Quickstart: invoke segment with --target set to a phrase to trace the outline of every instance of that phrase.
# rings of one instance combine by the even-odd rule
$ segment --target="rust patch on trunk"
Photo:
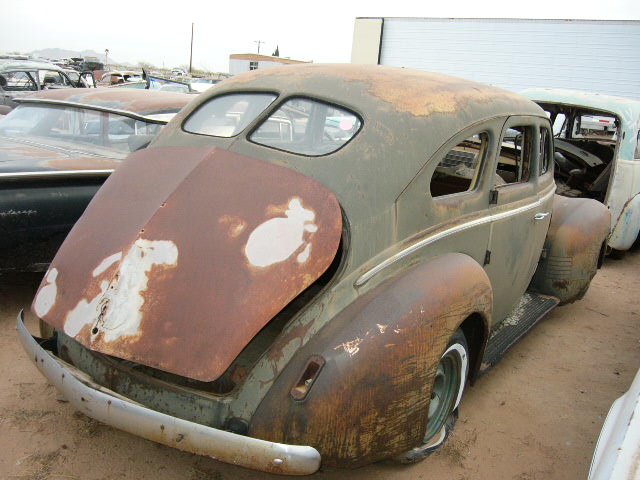
[[[324,272],[335,256],[341,233],[341,212],[335,196],[315,180],[288,169],[217,148],[171,147],[146,149],[129,157],[105,183],[60,249],[50,268],[56,269],[56,301],[42,318],[91,349],[198,380],[211,381],[222,375],[242,349],[269,320]],[[34,300],[34,312],[43,287]]]

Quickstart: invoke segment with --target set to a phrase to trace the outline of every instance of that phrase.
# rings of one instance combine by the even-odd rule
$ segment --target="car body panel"
[[[58,122],[71,118],[81,117],[80,113],[95,112],[90,117],[117,121],[142,122],[146,125],[163,125],[167,121],[166,116],[172,115],[192,99],[187,96],[157,92],[127,93],[89,89],[62,89],[39,92],[18,101],[24,105],[0,121],[5,125],[17,121],[25,135],[8,132],[0,137],[0,200],[0,225],[5,233],[0,241],[3,255],[0,259],[0,271],[19,270],[44,271],[67,234],[98,189],[111,172],[121,164],[126,155],[124,151],[99,144],[74,141],[72,134],[67,141],[50,123],[37,135],[26,135],[27,130],[40,125],[33,113],[46,112],[43,117],[56,117]],[[96,139],[112,135],[103,129],[94,135]],[[149,143],[150,135],[134,135]],[[63,123],[66,128],[74,123]]]
[[[477,378],[491,331],[522,318],[508,312],[524,294],[541,257],[554,200],[553,165],[550,159],[551,126],[542,109],[522,97],[492,87],[443,75],[382,66],[304,64],[253,71],[227,80],[204,93],[173,118],[144,154],[135,154],[110,179],[79,222],[44,279],[33,305],[35,314],[58,327],[56,354],[93,378],[95,382],[148,407],[196,423],[279,443],[308,445],[318,450],[326,466],[355,467],[419,446],[424,438],[435,368],[453,333],[461,328],[469,343],[470,380]],[[226,271],[246,271],[237,260],[238,246],[227,259],[215,257],[212,233],[204,229],[241,203],[254,218],[243,231],[233,220],[225,232],[247,232],[266,219],[267,205],[291,206],[291,191],[275,189],[271,175],[253,175],[274,170],[305,188],[313,187],[323,201],[309,209],[328,222],[332,240],[324,246],[323,261],[308,281],[289,270],[268,276],[276,291],[292,293],[275,308],[272,296],[251,290],[250,283],[229,282],[246,290],[240,313],[203,300],[225,281]],[[200,369],[187,360],[189,378],[169,372],[166,365],[134,363],[117,358],[122,352],[92,350],[90,330],[110,310],[129,318],[145,311],[143,338],[119,342],[124,350],[144,344],[161,350],[162,360],[174,364],[189,355],[169,345],[181,336],[198,342],[197,334],[207,338],[209,350],[227,350],[226,342],[245,346],[233,359],[233,348],[219,364]],[[173,242],[158,244],[162,268],[132,268],[130,273],[145,277],[131,289],[143,293],[143,302],[125,299],[118,305],[107,289],[124,263],[122,259],[139,240]],[[464,188],[436,195],[430,186],[441,163],[465,150],[467,141],[477,144],[472,176],[455,176],[468,182]],[[228,94],[261,99],[247,123],[236,123],[241,114],[230,100],[229,109],[207,118],[229,127],[222,133],[196,130],[189,121]],[[297,154],[292,143],[324,138],[325,127],[337,118],[355,117],[359,126],[325,154]],[[584,235],[591,270],[576,281],[576,288],[587,289],[605,235],[599,225],[610,225],[605,206],[586,204],[596,234]],[[217,308],[230,319],[223,336],[210,335],[204,322],[195,330],[194,309],[203,310]],[[286,125],[287,136],[270,145],[252,135],[269,121]],[[81,336],[69,330],[68,313],[80,307]],[[517,135],[505,146],[514,126],[532,134],[517,147]],[[313,104],[308,110],[283,108],[298,98]],[[520,175],[525,169],[519,158],[528,155],[531,175]],[[256,198],[242,198],[242,181]],[[82,257],[77,254],[85,239],[103,239],[107,242],[87,241]],[[512,175],[498,184],[498,170]],[[252,316],[262,309],[272,318]],[[207,262],[220,262],[220,270],[212,269]],[[185,269],[177,282],[176,265]],[[300,194],[301,206],[306,208],[306,193]],[[554,296],[544,285],[540,293]],[[158,253],[149,251],[151,263]]]
[[[133,155],[111,176],[72,231],[52,263],[47,280],[34,299],[34,310],[42,319],[94,350],[202,381],[211,381],[220,377],[245,346],[270,319],[325,271],[335,257],[341,233],[341,213],[335,197],[318,183],[296,172],[220,149],[182,148],[145,149]],[[93,255],[76,255],[87,243],[96,245]],[[60,302],[49,303],[53,290],[66,292]],[[194,282],[203,289],[189,286]]]
[[[624,98],[563,89],[529,89],[520,93],[540,104],[556,104],[595,110],[614,115],[620,122],[617,135],[617,143],[612,161],[611,174],[604,202],[611,211],[611,236],[609,240],[609,247],[623,251],[629,249],[638,236],[640,229],[640,214],[630,215],[628,205],[640,193],[640,158],[638,158],[638,141],[640,129],[640,102]]]

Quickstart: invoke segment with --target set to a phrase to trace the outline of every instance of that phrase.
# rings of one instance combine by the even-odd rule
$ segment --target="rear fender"
[[[591,280],[597,271],[600,253],[609,233],[610,223],[610,214],[607,208],[596,200],[581,198],[571,198],[555,195],[553,206],[553,215],[545,242],[542,256],[530,285],[531,290],[559,298],[561,304],[571,303],[583,297],[587,290]]]
[[[437,363],[450,338],[462,322],[472,314],[480,315],[484,324],[483,345],[486,340],[492,308],[492,290],[489,280],[481,266],[467,255],[455,253],[441,256],[422,264],[379,286],[359,298],[339,314],[300,350],[278,378],[259,406],[251,422],[249,435],[262,439],[314,446],[320,451],[324,464],[342,467],[357,467],[398,453],[418,445],[423,437],[427,421],[428,401]],[[294,398],[291,393],[293,388],[304,383],[304,375],[310,360],[320,365],[320,370],[303,397]]]
[[[616,222],[608,242],[610,247],[619,250],[628,250],[633,244],[638,237],[640,229],[640,194],[637,194],[626,202],[621,213]]]

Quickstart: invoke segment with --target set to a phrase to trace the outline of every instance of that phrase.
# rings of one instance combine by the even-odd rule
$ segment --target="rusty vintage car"
[[[187,95],[142,91],[117,91],[89,89],[67,89],[40,92],[18,100],[19,106],[0,121],[0,244],[0,273],[13,270],[24,271],[45,271],[60,245],[95,193],[108,176],[129,153],[147,145],[169,119],[193,98]]]
[[[614,257],[621,258],[639,237],[640,229],[640,101],[593,93],[561,89],[528,89],[521,94],[535,101],[547,112],[554,126],[555,144],[555,174],[559,194],[572,197],[594,198],[607,206],[611,213],[611,234],[607,242]]]
[[[383,66],[303,65],[270,68],[236,76],[209,90],[179,113],[146,150],[134,153],[104,184],[60,249],[33,300],[32,311],[57,333],[47,338],[33,338],[18,316],[19,337],[33,362],[79,411],[110,425],[174,447],[254,469],[290,474],[312,474],[322,465],[352,468],[392,456],[405,463],[419,460],[443,443],[454,423],[464,388],[490,367],[551,308],[583,297],[597,268],[609,230],[609,211],[597,200],[554,196],[551,123],[541,108],[516,94],[454,77]]]

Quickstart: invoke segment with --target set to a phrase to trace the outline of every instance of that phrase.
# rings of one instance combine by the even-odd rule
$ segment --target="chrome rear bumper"
[[[257,470],[290,475],[300,475],[311,474],[318,470],[321,458],[319,453],[314,447],[280,444],[240,435],[173,417],[148,408],[99,385],[81,371],[43,349],[25,327],[23,311],[17,317],[17,331],[24,349],[40,371],[64,396],[75,408],[88,416],[108,425],[147,439],[196,454],[209,456],[220,461]]]

